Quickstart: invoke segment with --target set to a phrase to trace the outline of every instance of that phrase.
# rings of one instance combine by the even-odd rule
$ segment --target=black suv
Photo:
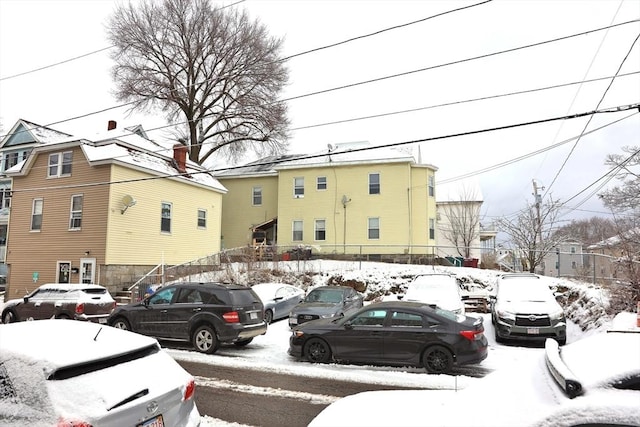
[[[120,306],[114,310],[108,320],[108,324],[117,328],[129,330],[163,340],[174,340],[191,342],[196,350],[203,353],[214,353],[221,343],[232,343],[238,346],[247,345],[256,336],[266,333],[267,325],[264,321],[263,304],[252,288],[239,285],[216,283],[179,283],[163,287],[140,302]]]

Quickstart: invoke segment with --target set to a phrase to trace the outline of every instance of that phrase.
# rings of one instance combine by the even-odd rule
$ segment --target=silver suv
[[[116,306],[116,302],[105,287],[93,284],[47,283],[22,298],[7,301],[3,307],[1,318],[3,323],[10,323],[18,321],[54,318],[71,319],[89,321],[106,324],[108,316]]]
[[[530,273],[508,273],[498,276],[496,283],[496,294],[492,297],[491,308],[492,321],[495,328],[495,338],[498,343],[508,339],[525,340],[538,340],[542,342],[547,338],[552,338],[556,340],[563,346],[566,342],[566,319],[563,309],[557,301],[545,277]]]

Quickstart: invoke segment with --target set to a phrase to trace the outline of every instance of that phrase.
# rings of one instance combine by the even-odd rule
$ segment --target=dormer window
[[[71,175],[72,157],[72,151],[66,152],[49,154],[48,173],[48,177],[58,177],[69,176]]]

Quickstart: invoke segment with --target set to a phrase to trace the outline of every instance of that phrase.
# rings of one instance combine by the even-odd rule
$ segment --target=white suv
[[[530,273],[508,273],[498,276],[496,283],[496,293],[492,300],[491,309],[492,321],[495,327],[495,338],[498,343],[507,339],[538,340],[542,342],[547,338],[552,338],[562,345],[566,344],[566,319],[563,309],[557,301],[545,277]]]

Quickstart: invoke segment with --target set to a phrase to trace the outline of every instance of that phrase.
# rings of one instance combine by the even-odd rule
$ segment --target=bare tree
[[[117,88],[115,93],[118,101],[133,102],[131,109],[148,110],[160,109],[171,122],[182,118],[185,122],[177,139],[189,147],[190,159],[202,164],[214,153],[222,154],[230,160],[236,160],[250,149],[260,155],[277,153],[286,150],[288,121],[286,104],[277,101],[278,96],[288,81],[288,72],[280,57],[282,40],[270,37],[265,26],[249,18],[246,12],[232,8],[216,8],[207,0],[144,0],[136,7],[130,4],[118,6],[109,20],[108,38],[115,47],[112,57],[115,62],[112,73]]]
[[[439,230],[443,237],[449,241],[456,249],[459,255],[468,258],[471,256],[471,250],[475,240],[479,238],[480,222],[480,210],[482,201],[477,191],[469,186],[463,185],[459,188],[458,200],[440,202],[438,208],[440,215]]]
[[[576,220],[572,220],[569,224],[562,226],[555,231],[554,237],[558,237],[562,236],[569,240],[576,240],[586,246],[599,242],[615,234],[617,228],[614,221],[608,218],[596,217],[595,216],[588,219]]]
[[[625,154],[611,154],[606,157],[605,164],[612,167],[616,174],[616,178],[622,182],[622,184],[614,187],[599,194],[599,195],[605,206],[616,212],[623,212],[640,208],[640,147],[623,147],[622,150]]]
[[[524,268],[531,272],[535,272],[537,267],[541,265],[546,255],[566,239],[562,236],[558,236],[554,232],[561,205],[558,201],[551,201],[537,205],[529,205],[513,219],[504,217],[497,220],[496,224],[501,231],[508,235],[515,248],[523,254],[522,260]]]

